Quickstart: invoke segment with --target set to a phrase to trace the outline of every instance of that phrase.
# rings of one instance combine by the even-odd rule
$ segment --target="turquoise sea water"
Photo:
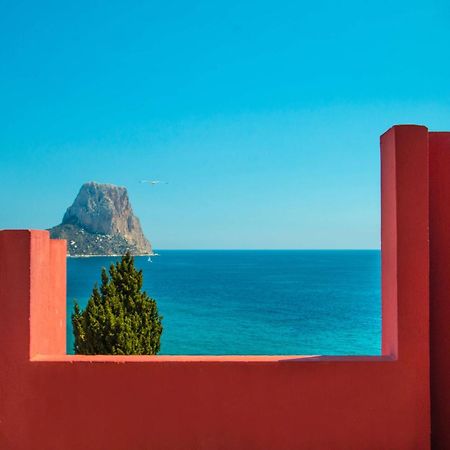
[[[136,265],[144,270],[144,289],[157,301],[160,312],[164,316],[161,354],[209,354],[213,355],[236,354],[318,354],[339,355],[352,354],[375,355],[381,351],[380,252],[375,250],[350,251],[179,251],[163,251],[149,263],[146,257],[136,257]],[[101,268],[116,260],[112,257],[68,258],[68,352],[73,354],[73,339],[70,317],[75,297],[84,308],[95,282],[99,281]]]

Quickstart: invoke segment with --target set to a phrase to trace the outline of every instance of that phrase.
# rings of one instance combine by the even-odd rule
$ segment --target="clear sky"
[[[83,182],[92,180],[127,186],[133,207],[155,248],[379,248],[379,135],[394,123],[420,123],[434,130],[450,130],[450,1],[282,1],[62,1],[0,1],[0,228],[47,228],[60,222]],[[139,183],[140,179],[160,179],[170,182],[153,188]]]

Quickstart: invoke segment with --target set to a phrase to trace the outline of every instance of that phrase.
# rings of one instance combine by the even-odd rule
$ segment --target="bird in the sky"
[[[168,184],[168,182],[157,180],[141,180],[141,183],[145,183],[150,185],[153,186],[154,186],[158,184]]]

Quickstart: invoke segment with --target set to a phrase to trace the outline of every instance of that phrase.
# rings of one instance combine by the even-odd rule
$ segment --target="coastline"
[[[124,255],[120,254],[108,254],[100,255],[96,254],[88,255],[74,255],[66,254],[67,258],[85,258],[106,257],[121,257]],[[134,254],[131,256],[135,256],[142,257],[140,256],[148,257],[161,256],[157,253],[151,253],[149,254]]]

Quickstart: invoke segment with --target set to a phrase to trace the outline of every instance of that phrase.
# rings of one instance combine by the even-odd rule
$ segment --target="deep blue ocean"
[[[136,257],[136,266],[144,271],[144,289],[156,300],[163,319],[161,354],[214,355],[270,354],[377,355],[381,352],[380,250],[335,251],[185,251],[165,250],[148,262],[147,257]],[[100,270],[117,259],[113,257],[68,258],[68,319],[67,323],[68,353],[73,353],[73,338],[70,316],[75,298],[84,308],[95,282],[100,280]]]

